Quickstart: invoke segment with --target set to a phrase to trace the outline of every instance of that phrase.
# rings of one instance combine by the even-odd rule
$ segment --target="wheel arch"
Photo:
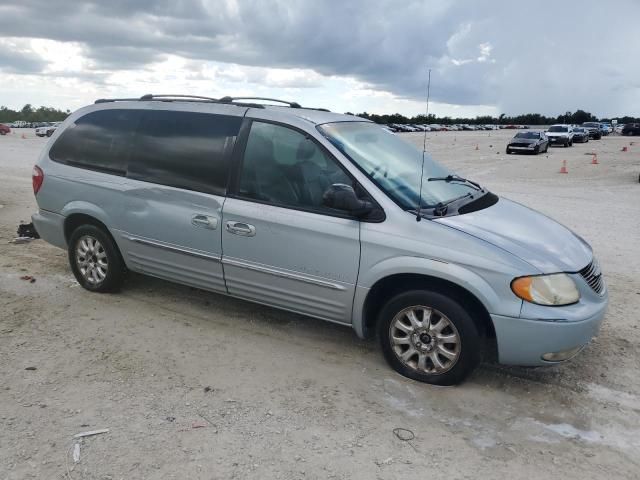
[[[64,226],[64,235],[67,243],[74,229],[83,224],[91,224],[100,227],[113,238],[108,225],[108,216],[104,210],[98,206],[92,203],[84,201],[73,201],[66,204],[62,209],[60,213],[65,217]]]
[[[68,245],[71,236],[78,227],[82,225],[93,225],[101,229],[113,239],[113,237],[105,224],[96,218],[90,215],[82,213],[75,213],[66,217],[64,223],[64,233],[65,239]]]
[[[374,330],[378,312],[384,303],[398,293],[409,290],[426,289],[444,294],[461,303],[470,313],[483,335],[495,339],[492,320],[487,309],[481,300],[467,289],[451,281],[429,275],[410,273],[399,273],[387,276],[377,281],[368,292],[362,310],[362,320],[365,327],[364,331],[370,335]]]

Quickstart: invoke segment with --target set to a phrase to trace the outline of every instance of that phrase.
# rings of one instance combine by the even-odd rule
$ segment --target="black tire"
[[[545,147],[544,153],[547,153],[549,148],[549,143],[547,143]]]
[[[53,131],[47,131],[46,135],[47,137],[51,137],[53,133]]]
[[[568,148],[569,144],[568,140],[567,142],[566,142],[563,144],[564,148]]]
[[[69,260],[72,271],[75,277],[82,287],[90,291],[99,293],[114,292],[120,289],[124,281],[126,273],[126,267],[117,246],[110,235],[101,228],[90,224],[86,224],[78,227],[74,230],[69,240],[68,253]],[[101,271],[105,272],[104,277],[98,280],[99,273],[91,281],[86,277],[92,277],[87,273],[82,271],[79,262],[82,258],[80,252],[83,248],[81,244],[82,239],[96,239],[101,248],[97,248],[92,260],[97,265],[98,259],[96,259],[97,255],[106,255],[106,268],[101,266]]]
[[[511,149],[507,148],[506,150],[506,154],[512,154],[513,152]]]
[[[540,148],[538,144],[534,149],[533,153],[534,155],[538,155],[540,152]]]
[[[482,340],[475,323],[470,315],[461,304],[449,297],[440,293],[428,290],[414,290],[396,295],[387,302],[380,313],[377,324],[378,336],[385,359],[394,370],[404,376],[419,381],[436,385],[447,386],[461,383],[477,366],[481,362]],[[430,308],[432,312],[432,318],[437,317],[436,326],[445,318],[456,328],[448,327],[442,330],[446,335],[457,334],[459,344],[455,361],[450,360],[451,364],[447,364],[447,369],[441,373],[431,373],[418,369],[418,352],[407,360],[415,359],[416,366],[412,366],[399,358],[394,349],[391,338],[392,324],[397,325],[397,318],[407,319],[400,314],[404,310],[414,306]],[[429,357],[433,354],[440,355],[437,334],[431,333],[432,323],[428,330],[433,336],[428,335],[432,352],[420,351],[424,356]],[[412,348],[418,348],[417,345],[427,348],[427,344],[410,344]],[[436,364],[427,358],[432,370]],[[407,341],[414,336],[407,333]],[[418,338],[422,338],[423,332]]]

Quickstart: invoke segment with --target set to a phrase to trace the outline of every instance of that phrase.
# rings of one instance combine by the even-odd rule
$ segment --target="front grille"
[[[602,294],[604,287],[604,283],[601,272],[600,267],[596,259],[594,258],[591,263],[581,270],[579,272],[580,274],[594,291],[599,294]]]
[[[531,145],[528,143],[523,143],[515,142],[510,144],[511,147],[528,147]]]

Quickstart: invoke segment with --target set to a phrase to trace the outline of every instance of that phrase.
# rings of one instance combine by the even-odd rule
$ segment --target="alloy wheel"
[[[442,374],[453,368],[460,356],[461,350],[461,339],[457,329],[448,317],[436,310],[426,306],[411,306],[400,311],[392,320],[389,329],[389,335],[392,349],[398,359],[406,366],[420,373],[433,375]]]
[[[84,235],[78,240],[76,248],[76,260],[80,273],[87,282],[93,285],[97,285],[104,281],[107,275],[109,265],[107,255],[103,246],[95,237],[88,235]]]

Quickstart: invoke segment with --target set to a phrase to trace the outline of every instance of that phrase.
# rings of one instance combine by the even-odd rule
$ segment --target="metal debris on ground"
[[[100,434],[107,433],[110,431],[107,427],[106,429],[102,429],[89,431],[82,432],[74,435],[73,438],[79,438],[96,435]]]
[[[393,433],[398,439],[407,443],[417,452],[417,448],[410,442],[416,438],[414,432],[408,429],[398,427],[393,429]]]
[[[80,444],[76,442],[73,448],[73,459],[74,463],[78,463],[80,460]]]
[[[10,243],[17,244],[21,244],[28,243],[34,240],[35,240],[35,238],[29,237],[15,237],[14,239],[10,241]]]

